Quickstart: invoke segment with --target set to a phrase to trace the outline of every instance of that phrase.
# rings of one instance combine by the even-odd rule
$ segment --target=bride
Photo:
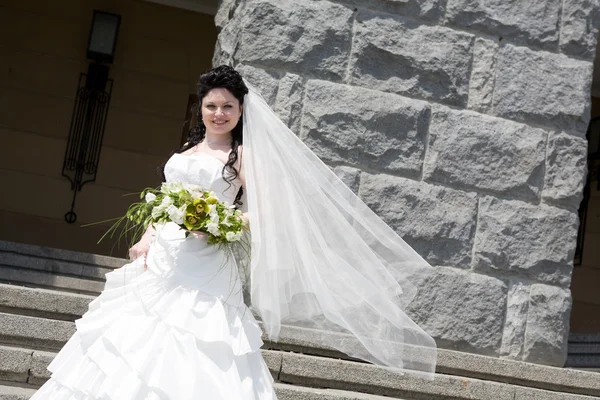
[[[89,304],[89,310],[76,323],[77,331],[48,367],[52,376],[31,399],[55,400],[120,399],[134,400],[195,399],[225,400],[276,399],[271,375],[261,355],[261,329],[243,299],[242,280],[248,278],[252,306],[259,315],[269,340],[276,342],[282,329],[312,329],[319,339],[315,345],[328,347],[399,372],[432,379],[436,360],[436,343],[403,312],[419,290],[416,283],[431,267],[419,256],[339,180],[275,115],[256,90],[231,67],[220,66],[200,76],[198,90],[200,101],[199,121],[186,144],[171,156],[164,167],[165,181],[190,183],[214,190],[220,200],[241,206],[251,228],[251,254],[235,256],[207,243],[206,235],[196,231],[188,235],[173,222],[149,228],[140,241],[129,250],[133,262],[106,275],[106,289]]]

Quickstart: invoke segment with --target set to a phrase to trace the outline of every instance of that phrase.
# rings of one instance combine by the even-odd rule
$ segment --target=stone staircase
[[[446,350],[439,350],[437,375],[434,381],[427,381],[411,376],[403,376],[373,365],[352,360],[342,354],[318,345],[319,331],[286,327],[282,329],[280,342],[264,344],[263,355],[277,383],[276,388],[280,400],[370,400],[395,398],[409,400],[443,399],[510,400],[564,399],[569,400],[600,399],[600,374],[588,371],[549,367]],[[123,260],[107,257],[0,241],[0,400],[28,399],[49,377],[46,367],[75,330],[74,321],[86,311],[88,303],[102,290],[104,274],[123,265]],[[594,342],[586,342],[585,361],[600,354]]]

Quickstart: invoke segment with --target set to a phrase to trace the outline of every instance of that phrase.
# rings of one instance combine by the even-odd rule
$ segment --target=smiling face
[[[201,112],[207,135],[220,135],[229,134],[237,124],[242,114],[242,107],[236,97],[226,89],[222,88],[216,88],[210,90],[202,100]]]

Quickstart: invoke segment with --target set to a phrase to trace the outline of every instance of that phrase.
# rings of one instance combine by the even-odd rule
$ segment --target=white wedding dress
[[[77,331],[48,367],[52,377],[32,396],[33,400],[201,400],[265,400],[276,399],[272,377],[261,355],[261,329],[243,300],[242,287],[235,262],[221,250],[206,243],[205,237],[188,236],[174,223],[159,226],[148,255],[146,272],[141,258],[107,274],[105,290],[89,304],[89,310],[76,323]],[[231,187],[222,177],[223,163],[209,154],[199,153],[189,156],[176,154],[170,158],[165,167],[166,181],[179,181],[197,184],[215,191],[220,199],[232,203],[239,188],[239,180]]]

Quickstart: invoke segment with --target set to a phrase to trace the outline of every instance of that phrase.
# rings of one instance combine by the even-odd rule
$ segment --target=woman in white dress
[[[270,373],[260,353],[261,329],[244,302],[238,264],[248,267],[250,297],[270,340],[277,341],[281,329],[319,329],[319,344],[389,368],[431,379],[435,366],[435,342],[403,312],[417,292],[414,284],[431,268],[336,177],[275,115],[256,91],[232,67],[220,66],[202,75],[197,90],[201,101],[198,127],[193,130],[187,143],[167,161],[163,171],[167,182],[182,181],[212,189],[221,200],[247,207],[252,239],[251,254],[237,261],[224,251],[207,243],[206,236],[197,232],[188,235],[172,222],[150,229],[130,251],[133,262],[106,275],[106,289],[89,305],[89,311],[76,321],[77,331],[48,367],[53,376],[31,399],[38,400],[88,400],[95,399],[152,400],[267,400],[276,398]]]

